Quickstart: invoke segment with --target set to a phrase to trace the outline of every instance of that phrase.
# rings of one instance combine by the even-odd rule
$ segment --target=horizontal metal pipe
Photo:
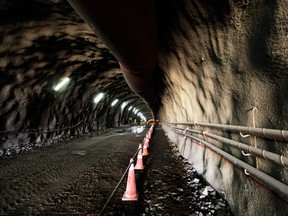
[[[288,167],[288,158],[278,154],[268,151],[245,144],[241,142],[238,142],[233,140],[209,133],[210,132],[205,132],[204,134],[209,137],[214,138],[214,139],[228,144],[238,148],[246,152],[248,152],[256,156],[276,163],[285,167]]]
[[[258,128],[242,126],[229,125],[221,124],[208,123],[190,122],[170,122],[170,124],[184,125],[197,126],[201,126],[208,127],[230,132],[248,134],[258,137],[262,137],[279,141],[288,141],[288,131],[284,130],[270,129],[262,128]]]
[[[269,188],[276,193],[282,198],[286,201],[288,201],[288,186],[285,184],[272,177],[265,173],[246,163],[242,161],[234,156],[228,153],[208,142],[204,140],[194,136],[185,134],[181,132],[180,133],[177,129],[173,129],[171,130],[178,134],[185,135],[193,140],[199,142],[214,151],[233,164],[246,170],[251,175],[257,178]]]
[[[276,163],[285,167],[286,169],[288,166],[288,158],[278,154],[268,151],[255,147],[249,145],[244,143],[235,141],[227,138],[216,135],[207,131],[202,131],[190,129],[185,129],[172,126],[172,128],[183,130],[193,133],[200,134],[214,139],[232,146],[242,150],[246,152],[248,152],[256,156]]]

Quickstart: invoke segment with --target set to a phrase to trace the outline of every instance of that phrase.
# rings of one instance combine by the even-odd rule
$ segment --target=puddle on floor
[[[71,154],[76,155],[85,156],[86,154],[86,150],[75,150],[71,152],[73,153]]]
[[[131,133],[135,133],[136,134],[141,133],[145,130],[145,126],[135,126],[131,127]]]

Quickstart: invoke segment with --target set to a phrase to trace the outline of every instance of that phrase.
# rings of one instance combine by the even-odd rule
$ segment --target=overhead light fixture
[[[61,82],[58,83],[54,88],[55,91],[58,91],[67,84],[68,84],[68,83],[70,80],[70,78],[66,77],[62,79]]]
[[[133,109],[135,115],[136,114],[138,113],[138,109],[134,108],[136,109]]]
[[[128,110],[129,111],[134,107],[130,106]]]
[[[103,93],[99,93],[95,96],[94,101],[94,103],[98,103],[99,101],[103,99],[105,94]]]
[[[118,103],[119,99],[115,99],[111,104],[112,107],[116,105]]]
[[[121,106],[122,111],[126,106],[127,106],[128,102],[123,102]]]

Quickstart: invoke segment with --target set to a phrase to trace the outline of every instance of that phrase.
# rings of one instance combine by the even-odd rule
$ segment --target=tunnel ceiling
[[[114,99],[120,99],[115,107],[119,110],[122,103],[127,101],[126,112],[129,106],[137,107],[147,118],[151,117],[151,112],[143,101],[130,90],[123,77],[117,61],[103,44],[69,5],[66,1],[50,1],[32,0],[22,1],[18,0],[8,1],[0,1],[1,26],[0,31],[0,77],[0,88],[1,122],[6,122],[1,127],[1,131],[14,131],[44,128],[51,128],[76,124],[80,121],[95,121],[96,118],[100,119],[104,116],[111,116],[110,121],[114,121],[113,116],[119,116],[116,111],[111,111],[111,104]],[[69,77],[71,81],[57,92],[53,89],[64,77]],[[106,97],[97,104],[93,104],[93,98],[100,92],[104,92]],[[106,124],[113,126],[112,122],[106,122]],[[128,112],[125,117],[128,118]]]
[[[158,60],[154,78],[156,99],[151,102],[157,109],[157,118],[162,122],[201,122],[287,130],[288,126],[288,67],[287,0],[216,0],[176,0],[172,1],[156,0],[157,35],[158,43],[157,52]],[[147,118],[152,117],[147,105],[128,88],[116,60],[65,0],[1,0],[0,5],[0,157],[28,150],[35,146],[41,146],[76,137],[80,135],[102,130],[135,121],[136,116],[129,107],[137,107]],[[283,203],[268,193],[264,193],[253,184],[248,177],[222,158],[199,145],[195,145],[188,139],[180,139],[167,128],[163,128],[172,140],[177,144],[182,154],[209,183],[218,190],[226,193],[235,215],[264,215],[283,214]],[[254,156],[246,157],[238,150],[223,145],[224,150],[273,176],[283,182],[288,182],[287,170],[263,160],[258,162]],[[240,137],[239,141],[247,142],[252,146],[259,147],[264,150],[287,156],[287,146],[280,142],[273,143],[251,137],[249,138]],[[52,90],[63,77],[69,77],[71,81],[58,91]],[[106,94],[99,103],[94,103],[95,96],[101,92]],[[123,112],[121,106],[124,101],[129,101]],[[121,100],[114,106],[110,105],[116,98]],[[137,1],[144,4],[150,1]],[[115,11],[120,9],[114,6]]]

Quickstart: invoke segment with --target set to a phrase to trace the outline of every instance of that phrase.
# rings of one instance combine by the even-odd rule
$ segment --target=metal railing
[[[198,142],[202,145],[209,148],[213,151],[217,153],[230,162],[234,165],[244,169],[245,174],[253,176],[259,180],[271,190],[277,194],[284,200],[288,203],[288,185],[287,185],[252,166],[227,152],[213,144],[205,140],[207,136],[208,137],[221,142],[222,143],[246,152],[248,152],[252,155],[256,156],[275,163],[284,167],[288,170],[288,158],[283,155],[281,155],[252,146],[248,144],[232,140],[212,133],[205,130],[197,130],[188,128],[184,128],[173,126],[174,125],[182,125],[196,127],[206,127],[231,132],[238,133],[242,133],[249,134],[254,136],[263,137],[280,141],[285,141],[288,137],[288,131],[280,130],[269,129],[259,128],[253,128],[240,126],[226,125],[206,123],[186,122],[174,122],[170,123],[166,122],[166,124],[170,129],[172,131],[179,135],[190,138],[192,140]],[[203,135],[204,139],[191,135],[193,134]]]

